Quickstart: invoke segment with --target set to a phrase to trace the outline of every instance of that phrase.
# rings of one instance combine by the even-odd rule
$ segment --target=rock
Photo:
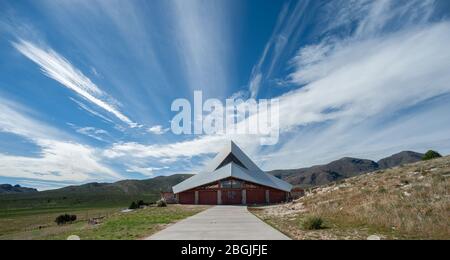
[[[381,237],[380,237],[376,235],[369,235],[371,236],[367,237],[367,240],[381,240]]]
[[[67,237],[67,240],[81,240],[79,236],[75,235],[69,235],[71,236]]]

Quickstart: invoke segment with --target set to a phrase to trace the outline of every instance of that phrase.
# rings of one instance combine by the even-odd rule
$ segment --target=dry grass
[[[262,208],[253,212],[261,218],[290,236],[297,239],[364,239],[368,236],[374,234],[386,239],[450,239],[450,200],[449,195],[450,157],[445,157],[440,159],[412,164],[359,176],[310,191],[306,196],[294,202],[282,205]],[[303,220],[311,217],[318,217],[324,220],[325,229],[316,231],[304,230],[301,224]]]

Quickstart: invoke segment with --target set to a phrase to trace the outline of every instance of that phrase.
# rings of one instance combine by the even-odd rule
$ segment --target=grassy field
[[[440,159],[412,164],[359,176],[309,191],[306,196],[293,202],[282,205],[256,208],[250,209],[253,213],[268,223],[294,239],[365,239],[374,234],[382,239],[450,239],[450,156]],[[320,225],[310,225],[321,221]]]
[[[158,231],[167,225],[197,213],[205,209],[205,207],[197,206],[170,205],[167,207],[158,208],[153,206],[127,213],[121,213],[121,208],[114,207],[110,208],[62,209],[57,209],[53,208],[47,211],[45,209],[17,212],[13,215],[9,214],[0,215],[0,239],[36,239],[40,240],[53,239],[65,239],[70,235],[77,235],[82,239],[88,240],[107,239],[117,239],[124,240],[144,238]],[[71,224],[62,225],[58,226],[54,221],[57,215],[66,213],[77,215],[77,221]],[[100,218],[98,224],[90,224],[88,220],[95,218]]]
[[[53,212],[59,212],[68,209],[80,209],[125,207],[129,206],[132,201],[142,200],[146,202],[154,202],[159,199],[161,190],[171,190],[171,187],[190,177],[192,175],[184,174],[175,174],[170,176],[161,176],[145,180],[125,180],[112,183],[92,183],[76,186],[70,186],[59,189],[32,193],[8,194],[0,194],[0,217],[8,216],[12,217],[27,214]]]

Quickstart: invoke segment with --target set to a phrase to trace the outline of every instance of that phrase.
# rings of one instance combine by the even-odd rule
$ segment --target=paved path
[[[161,231],[147,238],[150,240],[288,240],[289,238],[262,221],[247,210],[246,206],[215,206],[172,225]]]

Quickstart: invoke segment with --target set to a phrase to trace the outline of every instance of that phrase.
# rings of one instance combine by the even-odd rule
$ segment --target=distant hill
[[[160,198],[160,191],[170,190],[173,186],[192,176],[189,174],[176,174],[169,176],[161,176],[145,180],[125,180],[112,183],[92,183],[76,186],[70,186],[59,189],[30,193],[4,194],[0,196],[0,209],[28,209],[32,208],[41,209],[39,208],[92,207],[128,206],[131,201],[136,200],[143,200],[147,202],[153,202]]]
[[[346,157],[332,162],[328,164],[309,167],[310,168],[305,168],[286,170],[276,170],[267,172],[296,186],[303,187],[310,187],[328,184],[328,183],[344,179],[366,173],[382,169],[390,168],[409,163],[420,161],[424,154],[408,151],[404,151],[380,160],[377,162],[371,160]]]
[[[380,169],[384,169],[391,168],[410,163],[412,163],[420,161],[424,156],[424,154],[410,151],[405,151],[398,153],[380,160],[377,162],[379,166]]]
[[[8,184],[0,184],[0,194],[10,194],[23,193],[38,192],[36,189],[32,188],[22,187],[19,185],[13,185],[15,186]]]
[[[159,176],[151,179],[143,180],[124,180],[113,183],[90,183],[82,185],[76,186],[70,186],[55,190],[46,191],[41,194],[76,193],[102,193],[109,194],[111,193],[123,195],[135,195],[151,193],[158,193],[158,195],[160,191],[166,191],[171,190],[172,186],[179,183],[192,176],[193,175],[187,174],[176,174],[168,176]]]

